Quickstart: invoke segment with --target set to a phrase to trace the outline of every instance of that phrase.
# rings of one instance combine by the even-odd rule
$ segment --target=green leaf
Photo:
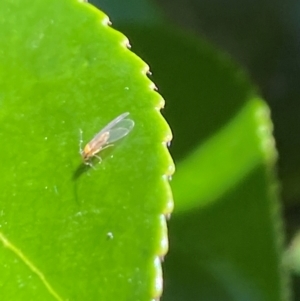
[[[300,234],[298,230],[293,238],[290,244],[285,253],[285,263],[293,272],[299,279],[300,271]]]
[[[283,270],[281,265],[282,247],[282,227],[278,211],[278,194],[274,180],[273,167],[275,156],[273,138],[271,132],[272,127],[267,106],[259,99],[250,99],[236,116],[215,135],[206,141],[190,156],[180,164],[172,185],[177,206],[174,215],[175,222],[170,227],[171,241],[175,237],[167,267],[173,263],[171,269],[175,269],[178,256],[192,258],[188,265],[193,267],[193,273],[197,275],[197,285],[187,290],[189,296],[193,298],[198,295],[205,299],[214,300],[286,300],[287,287],[283,287],[284,279]],[[182,269],[181,264],[176,267]]]
[[[158,297],[161,292],[161,268],[159,258],[167,252],[166,224],[164,214],[168,214],[172,207],[172,199],[166,175],[172,173],[173,165],[164,143],[171,138],[169,127],[158,112],[164,103],[160,95],[153,91],[153,83],[146,77],[147,65],[126,48],[127,40],[122,34],[109,27],[107,17],[89,4],[72,0],[31,1],[27,0],[0,1],[0,56],[1,142],[0,189],[1,193],[0,230],[0,259],[1,269],[0,278],[1,300],[150,300]],[[123,139],[99,154],[102,158],[101,165],[93,159],[94,169],[84,165],[79,153],[80,141],[80,130],[82,130],[84,143],[88,143],[94,135],[109,122],[124,112],[130,112],[129,116],[135,123],[133,130]]]
[[[178,164],[172,183],[175,201],[175,209],[170,225],[170,252],[167,257],[165,266],[166,276],[163,300],[211,300],[221,301],[231,300],[264,301],[287,300],[289,287],[286,283],[287,278],[282,265],[282,223],[278,208],[279,204],[275,168],[276,153],[268,107],[261,99],[252,84],[242,71],[225,55],[217,51],[205,42],[185,33],[171,28],[128,26],[123,27],[136,51],[150,63],[153,76],[162,94],[168,101],[168,106],[164,112],[171,124],[174,134],[174,142],[171,149]]]
[[[271,133],[272,125],[270,120],[268,107],[259,98],[251,98],[240,110],[233,118],[211,137],[202,143],[200,147],[197,149],[178,166],[178,172],[175,176],[172,184],[174,193],[178,200],[176,204],[176,212],[186,211],[198,206],[198,205],[205,206],[221,197],[229,191],[240,184],[249,174],[259,166],[263,164],[273,165],[276,157],[273,138]]]

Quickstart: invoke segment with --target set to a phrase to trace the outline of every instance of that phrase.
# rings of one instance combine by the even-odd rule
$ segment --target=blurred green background
[[[279,155],[278,172],[281,184],[281,191],[287,235],[286,243],[289,244],[299,227],[300,215],[299,197],[300,193],[300,156],[299,121],[300,105],[299,101],[300,89],[299,81],[300,65],[300,2],[295,0],[279,1],[275,0],[159,0],[128,0],[94,0],[90,2],[108,14],[115,28],[120,30],[129,38],[133,51],[148,63],[153,74],[151,78],[158,87],[159,91],[166,100],[166,107],[163,113],[169,122],[175,137],[170,150],[177,163],[196,146],[201,140],[210,135],[209,129],[201,128],[201,108],[201,104],[194,99],[191,91],[201,80],[193,77],[200,65],[190,69],[190,75],[169,73],[167,68],[173,59],[175,65],[180,65],[176,51],[189,53],[192,40],[207,41],[221,52],[226,53],[242,66],[271,108],[272,119],[274,123],[276,143]],[[299,279],[296,275],[293,279],[294,287],[294,300],[300,300]],[[217,128],[220,119],[216,111],[208,116]],[[200,130],[197,139],[187,133]],[[191,121],[198,112],[200,117],[196,123]],[[226,115],[226,108],[220,104],[222,113]],[[168,285],[166,285],[164,294],[168,295]],[[173,89],[179,93],[169,93]],[[177,300],[174,295],[172,300]],[[191,65],[193,59],[191,54]]]

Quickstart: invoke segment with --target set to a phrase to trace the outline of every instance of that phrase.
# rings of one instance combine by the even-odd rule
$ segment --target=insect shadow
[[[89,170],[92,167],[83,163],[81,163],[76,169],[74,173],[73,172],[72,180],[75,181],[83,174]]]

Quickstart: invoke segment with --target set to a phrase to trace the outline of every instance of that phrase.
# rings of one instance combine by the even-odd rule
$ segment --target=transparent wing
[[[113,128],[109,130],[109,136],[107,141],[106,144],[109,144],[118,140],[124,137],[131,131],[134,126],[134,121],[130,119],[124,119],[117,124]]]
[[[92,144],[94,143],[98,143],[98,141],[102,141],[105,133],[109,133],[107,140],[103,143],[102,144],[102,145],[106,145],[122,138],[128,134],[132,129],[134,126],[134,121],[130,119],[123,119],[130,114],[127,111],[127,113],[122,114],[113,120],[107,125],[92,139],[90,143]]]
[[[107,124],[100,132],[99,134],[103,133],[104,132],[109,131],[111,129],[126,117],[129,115],[129,112],[125,112],[127,113],[124,113],[120,115]]]
[[[120,115],[110,122],[98,133],[94,136],[92,140],[97,140],[104,134],[102,133],[108,132],[124,119],[126,117],[129,115],[129,112],[127,112]]]

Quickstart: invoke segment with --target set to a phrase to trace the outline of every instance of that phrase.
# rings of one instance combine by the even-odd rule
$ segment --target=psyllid
[[[124,119],[129,115],[129,111],[120,115],[114,119],[110,122],[86,144],[82,150],[82,132],[80,129],[80,136],[81,134],[80,143],[80,153],[82,157],[84,164],[92,166],[90,160],[94,157],[98,158],[100,162],[102,161],[101,157],[96,155],[104,149],[114,145],[111,143],[118,141],[124,137],[133,129],[134,125],[134,121],[131,119]]]

